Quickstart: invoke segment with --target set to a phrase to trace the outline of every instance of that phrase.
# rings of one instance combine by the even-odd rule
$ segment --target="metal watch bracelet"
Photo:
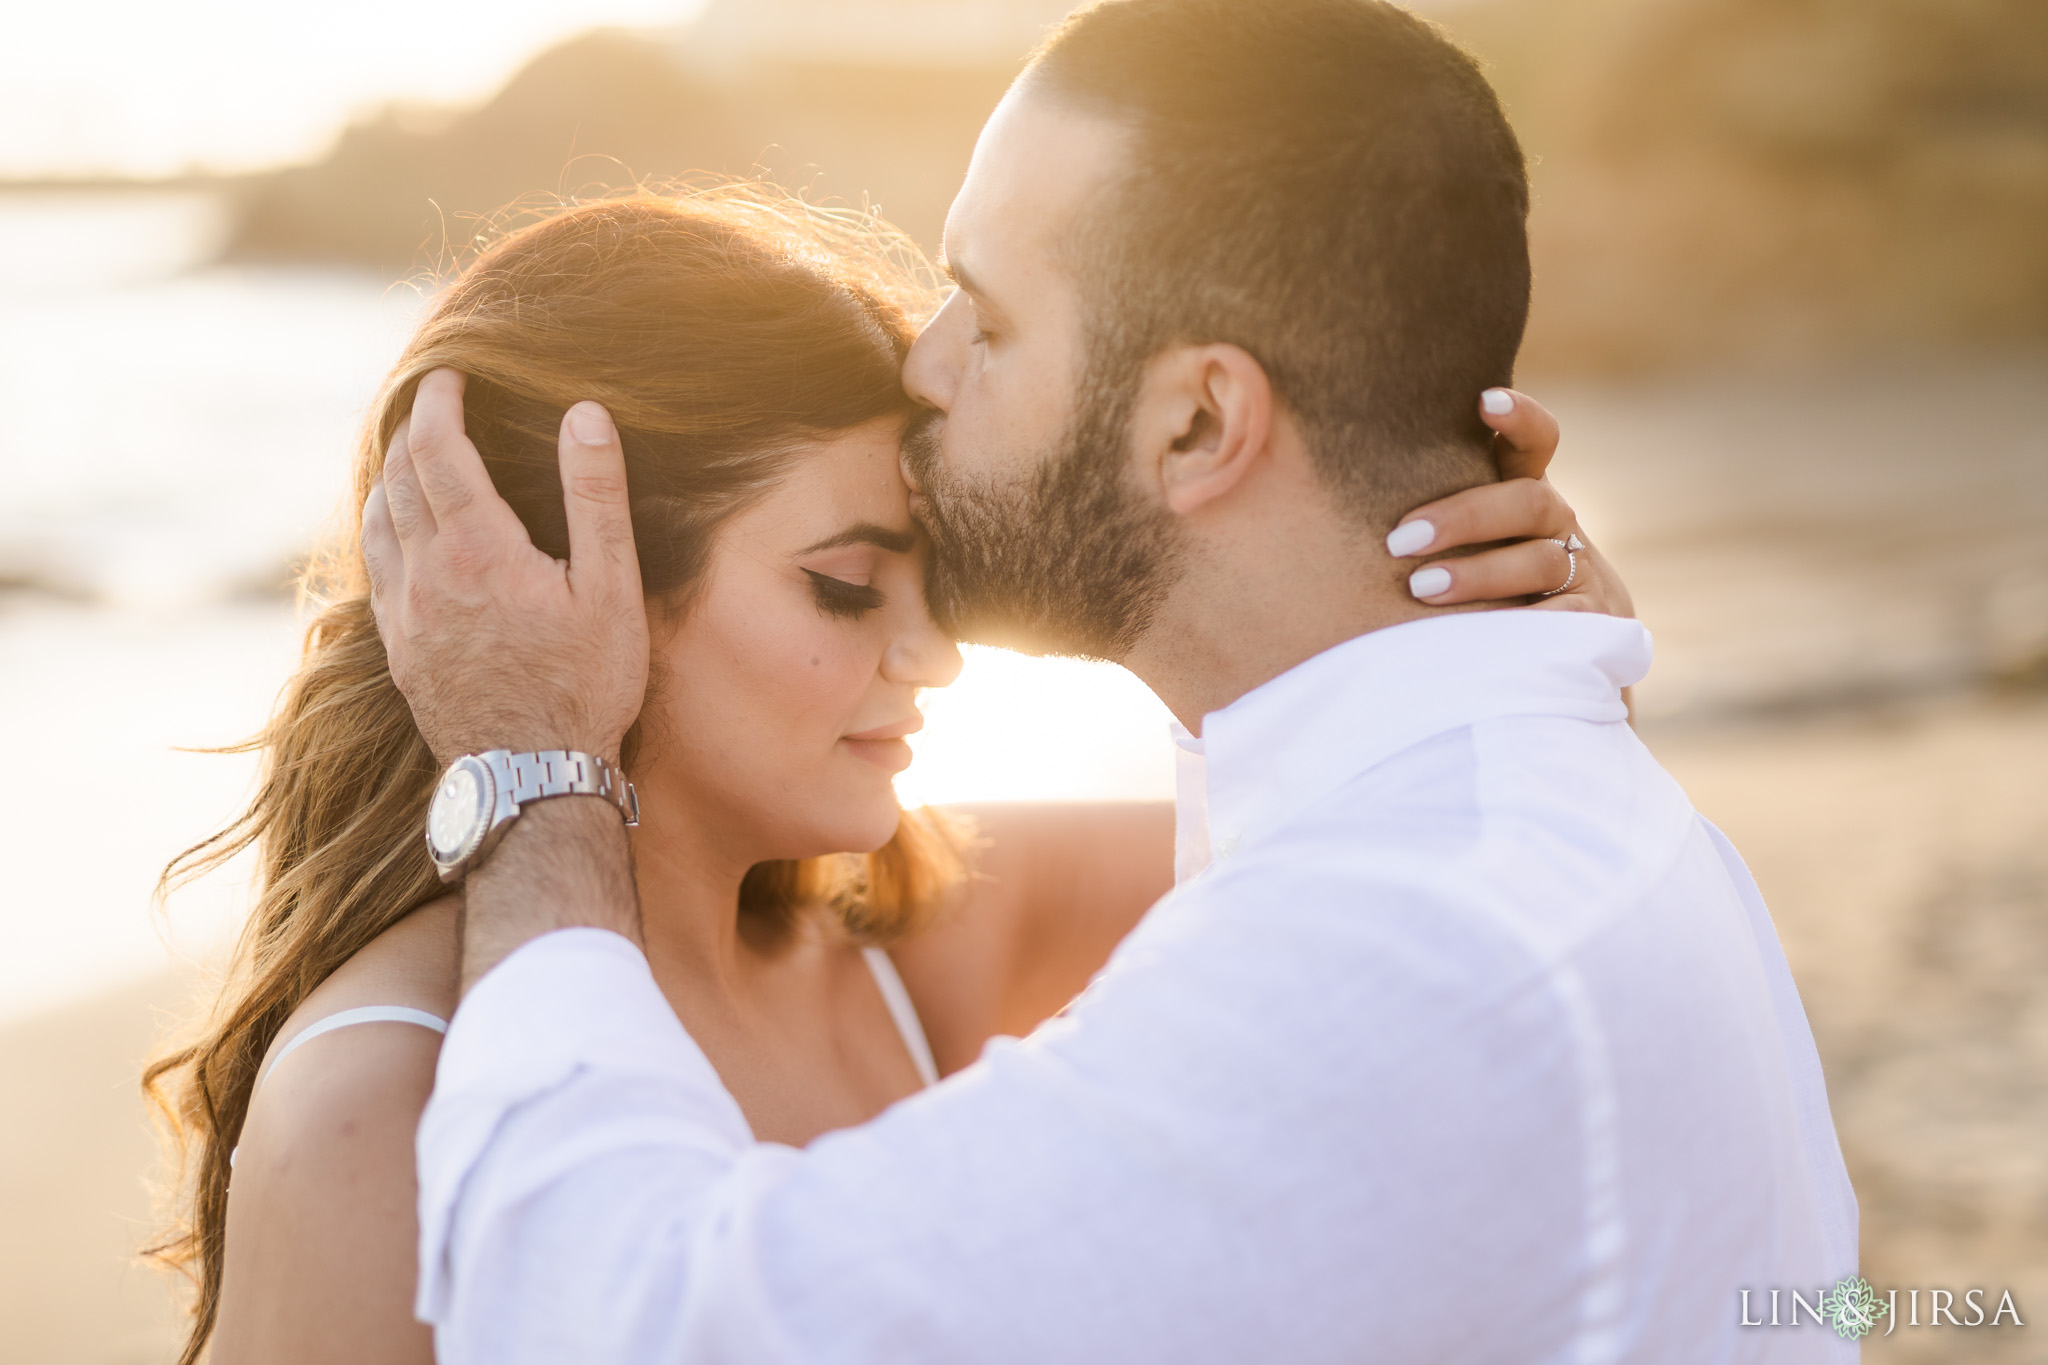
[[[637,791],[621,772],[601,757],[577,751],[558,750],[529,752],[494,750],[458,758],[448,767],[431,800],[425,830],[428,851],[443,882],[458,882],[490,852],[525,804],[550,797],[593,794],[615,805],[628,828],[640,821]]]
[[[627,827],[637,827],[639,816],[637,793],[632,783],[603,758],[578,751],[557,750],[517,753],[495,749],[476,756],[492,766],[498,782],[494,820],[512,817],[524,803],[547,797],[577,794],[601,796],[618,806]]]

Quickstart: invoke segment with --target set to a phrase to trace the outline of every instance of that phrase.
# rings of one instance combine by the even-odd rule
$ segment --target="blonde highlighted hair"
[[[929,308],[931,277],[914,247],[862,214],[821,210],[756,186],[725,186],[679,194],[642,193],[546,212],[486,247],[437,300],[378,397],[356,453],[352,520],[338,550],[310,568],[303,586],[315,608],[302,659],[267,726],[242,749],[264,754],[261,787],[236,822],[170,864],[161,891],[255,849],[260,890],[218,999],[200,1034],[149,1064],[143,1084],[166,1117],[182,1161],[179,1225],[150,1254],[189,1273],[198,1291],[181,1365],[198,1360],[219,1308],[231,1151],[237,1143],[263,1056],[290,1015],[322,981],[387,928],[443,892],[420,835],[438,769],[391,677],[373,617],[358,539],[360,510],[422,375],[445,365],[466,374],[465,423],[497,486],[543,551],[568,556],[555,444],[563,411],[584,398],[606,404],[622,432],[635,533],[647,595],[683,609],[722,522],[773,486],[805,440],[910,410],[897,376],[918,319]],[[933,811],[908,812],[882,850],[755,867],[741,889],[741,912],[782,924],[807,905],[827,908],[861,941],[880,942],[916,927],[962,874],[959,834]],[[640,737],[634,734],[623,757],[630,773]]]

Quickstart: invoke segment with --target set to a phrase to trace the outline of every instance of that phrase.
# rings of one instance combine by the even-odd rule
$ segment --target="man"
[[[1065,1017],[867,1125],[795,1150],[760,1146],[652,983],[635,946],[631,876],[617,811],[604,801],[539,802],[468,880],[464,989],[421,1135],[421,1307],[445,1361],[1567,1361],[1820,1358],[1847,1348],[1823,1332],[1742,1328],[1739,1290],[1816,1289],[1855,1268],[1855,1217],[1809,1032],[1767,915],[1737,857],[1634,740],[1619,693],[1648,667],[1648,639],[1633,622],[1586,614],[1490,611],[1426,618],[1383,540],[1400,508],[1494,477],[1469,394],[1508,379],[1527,307],[1526,188],[1516,141],[1471,62],[1409,15],[1373,0],[1114,0],[1070,19],[991,117],[945,231],[957,293],[911,354],[905,383],[932,411],[905,456],[936,548],[934,603],[966,630],[1120,660],[1155,689],[1186,727],[1181,887],[1150,914]],[[380,614],[398,675],[436,752],[556,746],[614,753],[643,687],[618,451],[600,410],[579,405],[564,441],[576,555],[567,575],[507,576],[468,512],[487,499],[444,412],[415,414],[412,463],[393,472],[392,505],[427,499],[437,524],[376,548]]]

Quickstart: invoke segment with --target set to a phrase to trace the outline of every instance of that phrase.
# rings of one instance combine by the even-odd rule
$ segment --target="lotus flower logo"
[[[1873,1330],[1889,1310],[1889,1305],[1868,1282],[1859,1276],[1848,1276],[1840,1280],[1822,1295],[1819,1307],[1821,1317],[1841,1337],[1848,1340],[1859,1340]]]

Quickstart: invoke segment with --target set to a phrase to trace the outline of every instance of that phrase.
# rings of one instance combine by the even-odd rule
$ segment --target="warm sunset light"
[[[13,7],[0,31],[0,1359],[77,1364],[306,1358],[344,1319],[381,1365],[435,1353],[412,1312],[420,1111],[460,987],[554,927],[617,931],[647,951],[636,984],[733,1131],[689,1137],[678,1169],[749,1137],[782,1145],[744,1189],[679,1202],[734,1212],[766,1270],[709,1301],[660,1282],[698,1325],[799,1341],[773,1278],[790,1267],[848,1266],[848,1308],[805,1278],[834,1342],[896,1341],[931,1306],[888,1297],[904,1284],[998,1295],[1048,1333],[1083,1325],[1121,1359],[1449,1359],[1466,1337],[1382,1351],[1394,1317],[1434,1312],[1433,1254],[1484,1286],[1472,1332],[1529,1314],[1492,1358],[1811,1358],[1777,1315],[1798,1302],[1875,1362],[2022,1365],[2048,1305],[2048,6],[2042,0],[75,0]],[[567,614],[560,565],[469,578],[397,536],[383,433],[417,413],[476,448],[465,505],[566,560],[557,464],[626,491],[643,576],[571,572],[618,611]],[[740,1215],[836,1132],[888,1113],[922,1136],[920,1169],[874,1175],[839,1205],[867,1211],[876,1190],[905,1235],[773,1244],[804,1224]],[[325,1077],[362,1084],[389,1159],[342,1175],[279,1144]],[[630,844],[531,844],[536,801],[643,807]],[[639,621],[649,592],[690,596],[648,703],[636,643],[620,670],[601,625]],[[1176,751],[1165,697],[1237,698],[1213,770]],[[1001,1131],[919,1129],[926,1082],[1000,1100]],[[259,843],[157,902],[165,867],[243,816]],[[567,1233],[621,1276],[664,1264],[607,1243],[604,1193],[568,1199]],[[1077,1360],[1021,1328],[904,1359]],[[632,994],[521,1000],[553,1045]],[[192,1147],[173,1179],[137,1089],[145,1057]],[[1127,1352],[1077,1301],[1135,1303],[1187,1262]],[[542,907],[501,866],[610,868]],[[950,645],[937,620],[1131,664]],[[1227,1340],[1159,1344],[1246,1303],[1289,1305]],[[537,758],[555,735],[627,697],[585,756]],[[375,1244],[378,1300],[309,1252]],[[428,567],[412,596],[377,600],[348,567]],[[421,836],[458,734],[471,798],[437,806],[437,842]],[[1373,1307],[1371,1331],[1305,1346],[1288,1331]],[[543,1296],[494,1282],[486,1321],[529,1322]],[[491,1360],[455,1308],[441,1326],[447,1362]],[[980,843],[903,807],[981,810]],[[611,1033],[560,1070],[588,1080],[621,1054]],[[687,742],[618,744],[634,710]],[[201,1291],[137,1256],[168,1243]],[[942,1211],[989,1199],[970,1239]]]
[[[170,6],[134,0],[93,0],[89,3],[24,7],[8,16],[9,77],[0,88],[0,176],[163,175],[192,170],[239,171],[315,155],[354,117],[391,98],[429,105],[472,101],[486,96],[538,48],[593,27],[680,27],[702,7],[702,0],[443,0],[428,4],[375,0],[332,6],[213,0]]]

